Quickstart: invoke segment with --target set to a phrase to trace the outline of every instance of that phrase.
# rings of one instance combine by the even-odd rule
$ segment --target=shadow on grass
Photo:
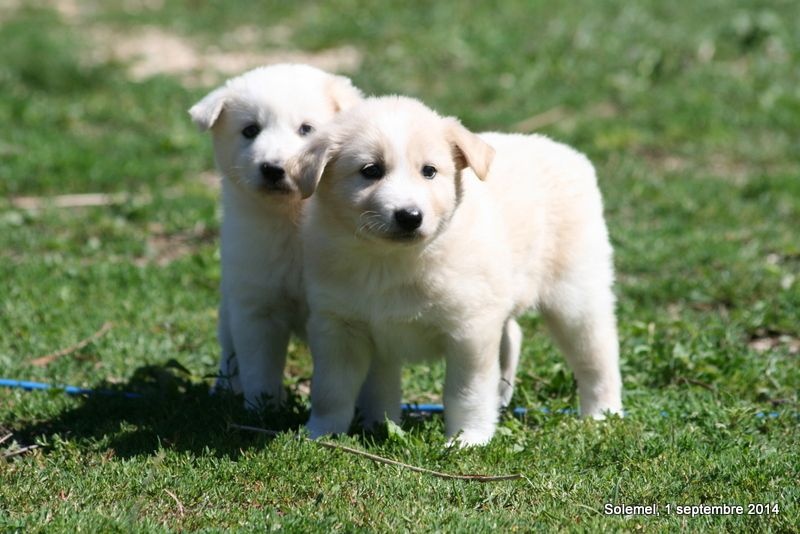
[[[262,446],[268,438],[262,435],[228,429],[228,423],[233,422],[281,431],[298,429],[308,418],[308,409],[297,396],[290,394],[287,404],[277,412],[244,410],[241,397],[226,393],[210,395],[208,384],[192,380],[178,365],[164,364],[139,367],[125,384],[97,384],[94,390],[102,393],[81,397],[78,406],[69,408],[52,418],[15,429],[14,434],[23,441],[50,443],[59,438],[76,442],[82,447],[99,450],[113,450],[114,455],[123,458],[152,454],[162,448],[236,459],[244,449]],[[124,392],[140,393],[141,398],[126,398]]]
[[[93,388],[96,394],[78,397],[79,406],[67,408],[55,417],[15,428],[14,435],[23,442],[48,444],[60,439],[76,443],[82,448],[100,451],[112,451],[115,456],[125,458],[154,454],[161,448],[235,459],[246,449],[260,447],[273,438],[263,434],[230,429],[227,424],[235,423],[278,431],[298,431],[307,420],[309,413],[304,401],[290,390],[287,402],[280,410],[245,411],[241,397],[228,393],[210,394],[208,384],[192,378],[179,363],[171,361],[161,365],[149,365],[138,368],[127,382],[114,384],[100,383]],[[350,433],[366,445],[381,443],[389,437],[385,425],[367,433],[362,429],[357,415]],[[428,420],[439,416],[428,414],[404,414],[402,428],[408,430],[423,426]],[[139,398],[130,398],[127,393],[138,394]],[[64,394],[53,390],[50,394]]]

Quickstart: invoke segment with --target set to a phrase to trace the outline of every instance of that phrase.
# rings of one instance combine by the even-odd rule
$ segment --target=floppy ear
[[[223,109],[228,94],[226,87],[220,87],[210,93],[189,109],[189,113],[193,121],[201,131],[206,131],[213,127]]]
[[[316,189],[327,165],[330,160],[331,148],[329,139],[324,135],[316,134],[308,143],[303,150],[288,160],[285,166],[286,171],[291,180],[295,183],[303,199],[310,197]]]
[[[351,80],[345,76],[331,75],[330,80],[327,85],[327,91],[333,102],[336,113],[348,109],[358,103],[363,99],[363,95],[360,90],[353,86]]]
[[[448,122],[447,133],[449,140],[454,149],[455,159],[458,170],[462,170],[463,168],[470,167],[481,180],[485,180],[489,172],[492,161],[494,157],[495,151],[493,147],[484,141],[478,136],[467,129],[455,118],[449,117],[445,120]]]

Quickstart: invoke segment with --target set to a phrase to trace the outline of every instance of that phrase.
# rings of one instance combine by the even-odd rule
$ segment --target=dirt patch
[[[211,191],[219,191],[221,188],[221,179],[220,174],[216,171],[206,171],[198,174],[197,180]]]
[[[577,126],[579,120],[592,120],[613,118],[619,115],[619,110],[612,102],[601,101],[580,110],[573,110],[558,106],[529,117],[513,125],[512,129],[517,132],[524,133],[532,133],[548,126],[557,125],[562,129],[572,132]]]
[[[691,172],[695,174],[702,174],[724,178],[735,184],[742,184],[750,176],[763,170],[731,155],[715,154],[692,160],[684,156],[666,152],[648,147],[636,151],[638,155],[646,161],[647,165],[662,172],[673,173]]]
[[[770,330],[758,329],[751,337],[748,343],[749,347],[758,352],[765,352],[785,347],[790,354],[800,354],[800,340],[796,337],[783,333]]]
[[[676,155],[653,150],[644,150],[641,154],[643,158],[647,161],[648,165],[657,168],[661,171],[666,172],[676,172],[683,171],[690,168],[693,164],[688,159]]]
[[[179,259],[196,252],[204,245],[215,241],[218,236],[216,232],[208,228],[202,223],[189,230],[172,233],[167,233],[160,224],[154,223],[149,226],[150,233],[148,237],[145,255],[135,259],[134,263],[138,266],[144,266],[154,264],[162,268]]]
[[[699,156],[694,159],[681,155],[667,152],[651,147],[639,147],[631,153],[642,159],[648,166],[661,172],[676,174],[686,172],[698,176],[719,178],[738,186],[743,186],[754,177],[787,173],[796,173],[798,169],[797,163],[791,162],[772,161],[768,163],[751,161],[746,158],[730,152],[726,153],[712,152]]]
[[[76,0],[49,0],[49,4],[55,9],[64,20],[73,21],[79,17],[81,13],[81,9]]]
[[[90,7],[78,0],[41,0],[39,4],[55,10],[64,22],[81,29],[94,44],[87,60],[91,63],[118,61],[127,65],[130,78],[136,82],[158,75],[174,75],[190,86],[209,86],[217,84],[229,77],[259,66],[276,63],[305,63],[327,71],[348,73],[358,69],[363,59],[359,50],[352,46],[343,46],[312,52],[286,48],[285,43],[291,38],[292,29],[282,24],[269,27],[243,26],[220,36],[218,41],[231,49],[224,51],[216,47],[203,45],[155,26],[142,26],[131,32],[120,32],[104,26],[85,27],[84,20]],[[165,0],[123,0],[122,9],[131,13],[162,9]],[[18,11],[25,3],[21,0],[0,0],[0,21]]]
[[[6,17],[13,16],[21,7],[48,8],[54,10],[65,22],[74,22],[81,14],[81,7],[77,0],[0,0],[0,22],[4,21]]]
[[[57,12],[66,23],[76,23],[89,12],[94,11],[93,7],[87,2],[79,0],[39,0],[41,5],[51,8]],[[164,0],[122,0],[120,7],[124,12],[131,13],[160,10],[164,7]],[[0,0],[0,3],[5,2],[19,4],[19,0]]]
[[[337,72],[352,72],[361,65],[362,54],[353,46],[344,46],[311,53],[289,49],[224,51],[203,47],[187,39],[152,26],[147,26],[132,34],[120,34],[107,29],[94,30],[91,34],[96,45],[93,60],[97,62],[116,60],[127,64],[130,77],[138,81],[162,74],[179,76],[188,85],[206,86],[218,83],[225,78],[265,64],[285,62],[309,64],[325,70]],[[260,47],[256,44],[257,32],[252,28],[246,27],[231,33],[237,37],[236,45],[256,50]],[[280,27],[275,30],[275,37],[286,36],[287,28]]]

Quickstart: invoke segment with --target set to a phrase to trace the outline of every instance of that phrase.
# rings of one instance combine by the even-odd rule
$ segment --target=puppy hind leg
[[[402,394],[401,381],[401,365],[393,361],[386,361],[373,356],[366,379],[361,389],[356,406],[361,417],[364,428],[369,430],[384,422],[386,418],[396,423],[400,423]]]
[[[500,407],[505,408],[509,406],[513,394],[517,369],[519,361],[523,337],[522,331],[515,319],[509,318],[504,326],[500,349],[500,365],[501,373],[499,387]]]
[[[580,293],[566,286],[558,302],[543,309],[543,318],[574,374],[577,382],[582,416],[602,419],[606,413],[622,413],[621,391],[622,387],[619,366],[619,349],[613,295],[608,287]]]

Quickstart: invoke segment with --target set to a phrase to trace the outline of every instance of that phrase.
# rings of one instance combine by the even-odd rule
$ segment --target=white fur
[[[452,119],[443,119],[417,101],[396,97],[370,99],[341,115],[320,132],[287,167],[306,196],[318,185],[303,225],[307,294],[311,311],[307,332],[315,366],[312,384],[312,411],[308,427],[312,437],[347,431],[357,402],[367,424],[399,418],[401,364],[406,361],[444,356],[447,367],[444,392],[446,436],[461,445],[486,444],[494,435],[499,405],[509,402],[523,334],[514,318],[534,307],[540,310],[577,378],[582,414],[595,417],[621,412],[621,386],[614,305],[612,255],[593,167],[582,154],[544,137],[488,133],[476,137]],[[413,237],[399,240],[392,217],[394,208],[412,205],[424,211],[423,223]],[[358,170],[373,159],[385,162],[386,174],[381,180],[366,180]],[[420,167],[433,164],[439,172],[431,181],[421,176]]]
[[[244,395],[246,407],[255,407],[264,401],[278,404],[284,397],[282,379],[287,346],[291,333],[304,337],[307,309],[302,280],[302,250],[299,238],[299,219],[304,203],[290,179],[270,181],[262,174],[261,164],[269,164],[280,167],[303,146],[307,138],[299,129],[303,123],[317,128],[360,99],[360,95],[347,78],[332,75],[309,66],[284,64],[258,68],[230,80],[212,92],[190,109],[190,115],[200,130],[212,130],[216,163],[223,177],[222,188],[223,218],[221,233],[222,297],[219,313],[218,336],[221,347],[220,375],[214,388],[229,388]],[[251,123],[261,129],[252,140],[243,136],[242,130]]]

